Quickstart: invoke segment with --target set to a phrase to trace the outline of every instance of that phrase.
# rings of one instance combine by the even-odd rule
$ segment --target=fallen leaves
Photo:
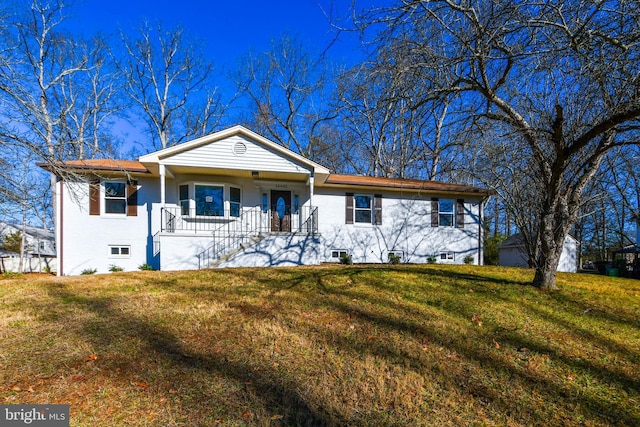
[[[142,390],[146,390],[149,386],[149,383],[145,381],[134,381],[130,384]]]
[[[471,321],[478,326],[482,326],[481,314],[474,313],[472,316],[472,317]]]
[[[94,353],[85,358],[84,361],[87,362],[94,361],[98,359],[98,355]]]

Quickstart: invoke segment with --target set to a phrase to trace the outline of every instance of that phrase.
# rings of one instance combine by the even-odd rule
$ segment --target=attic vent
[[[233,153],[237,156],[241,156],[245,154],[247,150],[247,145],[243,142],[236,142],[233,147]]]

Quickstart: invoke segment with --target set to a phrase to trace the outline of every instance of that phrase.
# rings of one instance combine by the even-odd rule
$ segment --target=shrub
[[[14,278],[22,276],[22,273],[18,272],[10,271],[4,271],[2,274],[3,278],[8,279]]]
[[[91,275],[96,273],[97,271],[97,269],[87,268],[81,272],[81,275]]]
[[[152,271],[153,269],[154,268],[150,265],[146,263],[139,266],[138,267],[139,270],[144,271]]]
[[[110,264],[109,271],[112,272],[119,272],[123,271],[123,268],[112,264],[111,266]]]
[[[389,263],[392,264],[399,264],[401,261],[401,257],[393,253],[389,253]]]
[[[463,259],[464,264],[473,264],[474,262],[474,257],[469,255],[467,256],[465,256],[464,261]]]
[[[350,255],[347,253],[343,253],[340,258],[340,263],[343,264],[349,265],[352,264],[352,260]]]
[[[437,258],[435,256],[431,256],[427,258],[427,263],[430,264],[435,264],[437,262]]]

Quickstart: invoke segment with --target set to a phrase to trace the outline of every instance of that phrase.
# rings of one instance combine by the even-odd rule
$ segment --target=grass
[[[560,292],[546,293],[526,285],[533,277],[527,270],[468,266],[331,266],[285,269],[239,269],[167,273],[150,271],[64,278],[28,275],[0,279],[0,403],[70,403],[72,426],[341,425],[601,426],[640,425],[640,281],[589,275],[559,275]]]

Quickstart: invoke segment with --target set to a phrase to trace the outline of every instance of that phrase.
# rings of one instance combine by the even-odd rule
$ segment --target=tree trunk
[[[559,250],[551,251],[551,253],[545,255],[543,251],[539,260],[539,264],[535,270],[535,274],[532,285],[536,287],[547,290],[557,290],[558,288],[556,284],[556,274],[562,250],[562,248]]]

